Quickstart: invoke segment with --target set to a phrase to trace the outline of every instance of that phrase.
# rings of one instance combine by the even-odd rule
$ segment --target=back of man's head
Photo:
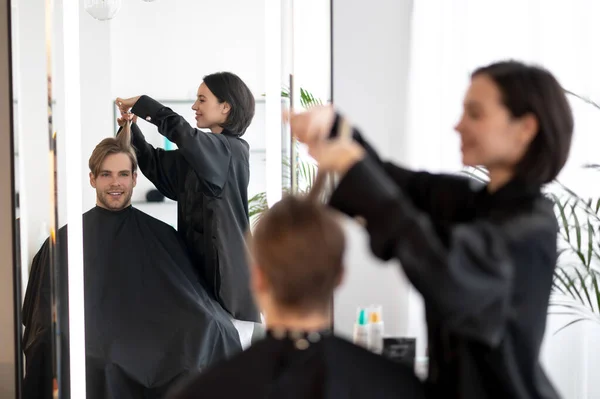
[[[327,311],[334,291],[341,281],[343,270],[343,257],[345,246],[344,233],[333,212],[324,206],[304,198],[289,196],[277,203],[262,215],[249,241],[253,267],[257,268],[266,281],[267,290],[274,304],[298,314]]]

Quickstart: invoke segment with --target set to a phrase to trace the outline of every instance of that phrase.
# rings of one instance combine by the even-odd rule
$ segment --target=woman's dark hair
[[[252,121],[255,113],[255,100],[253,94],[244,82],[235,74],[228,72],[218,72],[204,77],[203,81],[209,89],[217,98],[219,102],[227,102],[231,108],[226,120],[221,126],[226,129],[231,133],[238,136],[242,136]]]
[[[569,154],[574,124],[572,112],[564,90],[553,75],[548,71],[540,67],[528,65],[515,61],[505,61],[492,64],[478,69],[473,72],[472,77],[484,75],[492,79],[498,87],[502,96],[502,101],[513,117],[518,118],[528,114],[534,115],[538,123],[538,132],[516,169],[515,177],[528,182],[538,184],[548,183],[555,179],[565,164]]]

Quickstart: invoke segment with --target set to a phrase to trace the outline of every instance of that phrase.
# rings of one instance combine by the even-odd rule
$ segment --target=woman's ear
[[[524,144],[529,145],[533,140],[536,136],[539,130],[539,123],[537,118],[533,113],[528,113],[521,117],[520,120],[521,127],[520,132],[520,137]]]
[[[227,102],[223,102],[222,105],[222,114],[224,114],[224,115],[229,113],[231,109],[231,105]]]

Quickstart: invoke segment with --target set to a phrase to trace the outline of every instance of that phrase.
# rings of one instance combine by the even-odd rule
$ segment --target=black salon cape
[[[547,311],[557,257],[557,238],[558,226],[551,201],[544,197],[539,186],[516,180],[511,181],[492,194],[484,187],[475,189],[469,180],[461,177],[409,171],[381,160],[355,129],[353,138],[367,150],[366,158],[352,167],[341,180],[330,201],[332,206],[351,216],[361,216],[365,219],[373,253],[384,260],[399,259],[406,275],[424,299],[428,332],[429,374],[428,380],[429,396],[433,398],[490,399],[554,399],[558,395],[540,365],[539,355],[546,324]],[[332,132],[337,132],[338,119]]]
[[[304,349],[299,349],[294,345],[297,341],[287,338],[277,339],[269,331],[267,337],[237,356],[210,369],[175,390],[168,399],[212,399],[216,398],[229,399],[349,399],[423,399],[421,383],[407,366],[395,363],[335,336],[326,336]]]
[[[248,188],[250,174],[249,159],[249,145],[237,134],[226,129],[220,134],[203,132],[193,127],[181,116],[146,95],[141,97],[132,109],[132,113],[157,126],[159,133],[177,145],[179,149],[168,151],[154,147],[147,142],[137,125],[132,125],[132,143],[135,149],[141,171],[163,195],[177,202],[177,228],[188,248],[195,264],[207,283],[210,290],[228,312],[236,319],[261,323],[261,319],[250,290],[245,240],[245,234],[249,231]]]
[[[238,333],[225,310],[207,294],[194,270],[184,246],[175,230],[168,225],[130,206],[122,211],[109,211],[98,206],[83,214],[85,313],[87,385],[88,399],[99,398],[141,397],[144,392],[151,397],[158,397],[176,380],[187,373],[196,371],[241,351]],[[34,259],[23,309],[23,322],[26,328],[23,343],[27,359],[26,398],[49,398],[50,392],[48,385],[51,360],[49,341],[49,321],[48,240]],[[59,229],[60,257],[65,260],[67,231],[66,227]]]

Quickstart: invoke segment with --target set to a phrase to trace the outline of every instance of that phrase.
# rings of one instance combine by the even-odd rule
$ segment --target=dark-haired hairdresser
[[[330,201],[331,205],[349,215],[359,215],[365,218],[373,252],[382,259],[398,258],[407,276],[424,297],[428,330],[429,371],[428,397],[474,399],[497,398],[558,398],[557,393],[539,364],[539,353],[545,329],[547,309],[557,255],[557,226],[552,203],[541,193],[541,186],[555,179],[567,160],[573,129],[573,117],[563,90],[553,75],[544,69],[512,61],[492,64],[475,71],[465,97],[463,115],[455,129],[460,135],[463,164],[469,166],[484,166],[489,172],[490,180],[486,187],[476,189],[464,178],[411,171],[382,161],[354,129],[354,140],[324,139],[335,135],[341,119],[329,107],[291,116],[292,130],[310,149],[322,168],[338,172],[343,176]]]
[[[241,138],[252,121],[255,110],[254,96],[244,82],[236,75],[228,72],[222,72],[205,76],[197,92],[197,99],[192,108],[196,113],[197,128],[191,126],[184,118],[146,95],[125,99],[119,97],[116,101],[122,113],[120,122],[135,115],[157,126],[160,133],[178,146],[178,150],[168,151],[155,148],[146,141],[139,127],[134,123],[132,127],[132,143],[135,148],[141,171],[163,195],[178,202],[178,230],[186,243],[202,277],[206,282],[211,292],[234,319],[251,322],[260,322],[260,317],[251,295],[249,287],[249,273],[246,261],[244,237],[249,225],[247,189],[249,181],[249,145]],[[209,129],[205,133],[198,129]]]

